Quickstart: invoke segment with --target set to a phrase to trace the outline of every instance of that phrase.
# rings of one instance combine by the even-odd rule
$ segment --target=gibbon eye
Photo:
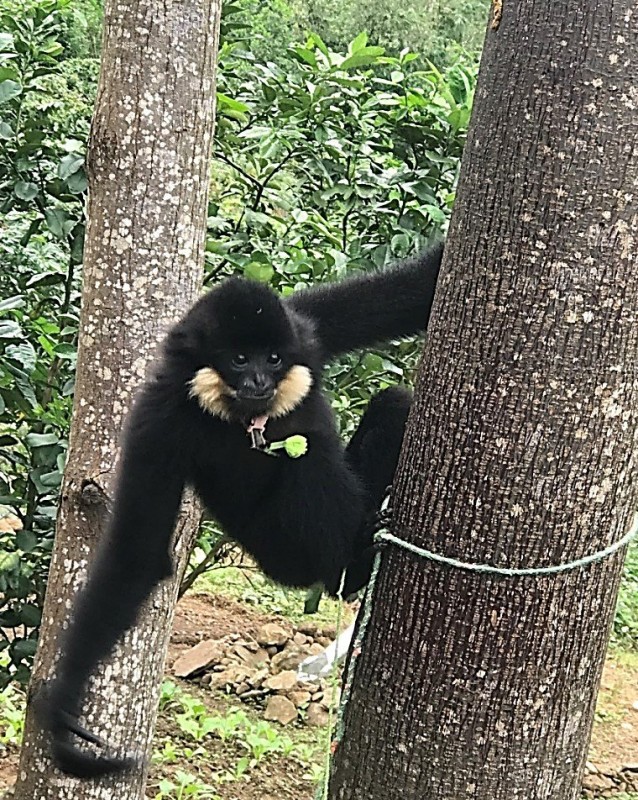
[[[275,366],[279,366],[281,363],[281,358],[279,354],[274,352],[268,356],[267,361],[269,365]]]
[[[243,354],[236,354],[232,359],[233,366],[238,367],[245,367],[248,361],[247,357]]]

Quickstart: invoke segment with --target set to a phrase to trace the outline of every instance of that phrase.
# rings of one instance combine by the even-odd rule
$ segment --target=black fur
[[[238,279],[229,280],[200,299],[167,336],[162,363],[138,395],[128,421],[109,531],[88,583],[79,600],[53,684],[40,694],[36,705],[51,736],[54,761],[62,771],[82,777],[94,777],[128,767],[130,762],[115,759],[77,723],[88,678],[98,663],[108,655],[120,635],[133,624],[140,607],[155,585],[172,572],[171,539],[184,487],[191,484],[227,534],[240,542],[269,576],[285,585],[304,587],[321,581],[334,596],[347,566],[346,594],[357,589],[369,579],[367,520],[377,509],[394,473],[411,398],[403,389],[389,389],[374,399],[345,451],[339,439],[332,411],[320,388],[322,365],[338,354],[425,330],[442,255],[442,245],[413,260],[386,270],[300,292],[282,301],[266,287]],[[296,460],[280,453],[276,458],[252,448],[246,431],[252,417],[268,411],[292,366],[308,368],[314,382],[295,409],[267,423],[265,438],[271,443],[299,433],[308,440],[308,452]],[[213,368],[231,395],[225,399],[226,420],[204,410],[190,392],[191,381],[200,368]],[[77,747],[78,738],[98,746],[98,754]]]

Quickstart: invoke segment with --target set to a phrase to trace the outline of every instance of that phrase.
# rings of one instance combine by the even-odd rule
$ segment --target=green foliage
[[[24,714],[25,698],[24,693],[18,690],[14,687],[9,687],[0,693],[0,758],[2,757],[3,749],[10,747],[16,747],[21,744],[24,727]]]
[[[234,708],[223,714],[210,714],[202,701],[179,690],[174,683],[168,681],[163,684],[160,703],[160,708],[173,714],[176,723],[183,736],[199,745],[195,749],[187,748],[191,758],[205,756],[206,751],[202,744],[211,737],[233,745],[241,754],[231,769],[224,769],[215,774],[214,781],[219,784],[231,782],[248,776],[249,771],[265,760],[274,756],[295,756],[303,764],[308,755],[308,747],[294,745],[291,738],[265,720],[252,720],[244,710]],[[172,763],[184,757],[184,748],[168,738],[155,752],[153,758],[156,763]],[[174,796],[178,786],[160,783],[160,796]],[[198,791],[208,791],[208,787],[198,784]],[[193,785],[192,776],[188,776],[188,785]]]
[[[473,49],[469,35],[481,37],[483,24],[470,21],[485,11],[485,0],[448,0],[428,9],[410,0],[399,7],[380,0],[367,4],[282,0],[227,0],[223,5],[223,43],[220,56],[218,120],[206,246],[206,281],[235,272],[268,282],[285,294],[314,281],[329,281],[409,255],[447,226],[472,102],[475,72],[473,59],[450,59],[449,40]],[[67,444],[79,310],[78,275],[81,266],[84,230],[84,152],[97,73],[101,18],[101,0],[0,0],[0,335],[0,515],[17,515],[23,530],[0,533],[0,645],[0,684],[26,680],[35,646],[51,548],[56,505]],[[344,435],[351,431],[371,395],[391,383],[411,380],[419,349],[410,343],[398,343],[381,351],[343,359],[330,368],[327,381]],[[616,638],[636,641],[637,620],[634,548],[618,607]],[[209,522],[203,527],[196,552],[202,572],[229,559],[229,544]],[[300,613],[303,596],[256,577],[260,601]],[[442,71],[410,52],[395,53],[408,43],[447,66]],[[294,39],[311,22],[324,32]],[[242,583],[245,598],[256,602],[257,594]]]
[[[638,542],[634,541],[629,548],[617,604],[612,641],[628,648],[638,650]]]
[[[286,65],[258,64],[233,40],[230,22],[220,59],[219,116],[207,245],[208,280],[234,271],[271,284],[285,294],[314,281],[331,281],[351,272],[370,269],[416,252],[445,226],[452,202],[472,104],[474,68],[460,62],[443,73],[430,66],[419,71],[415,55],[405,52],[399,57],[386,56],[380,47],[369,45],[365,33],[354,38],[345,53],[332,53],[316,34],[289,51]],[[344,359],[330,369],[328,384],[334,388],[333,400],[345,431],[349,431],[372,394],[392,382],[409,380],[417,352],[413,344],[402,343],[385,352]]]
[[[155,796],[155,800],[199,800],[221,800],[221,797],[195,776],[178,769],[172,779],[163,779],[159,784],[159,791]]]
[[[62,18],[64,22],[64,30],[61,36],[61,40],[69,57],[73,59],[91,59],[95,60],[99,59],[102,33],[103,0],[69,0],[62,11]]]
[[[236,31],[242,25],[242,37],[248,50],[254,54],[260,63],[274,62],[280,65],[287,60],[286,50],[302,39],[310,31],[317,33],[332,50],[341,51],[361,32],[365,32],[372,44],[381,46],[396,54],[406,47],[442,67],[455,62],[460,52],[465,52],[475,59],[482,45],[488,16],[489,0],[409,0],[399,4],[392,0],[373,0],[363,3],[352,0],[243,0],[237,6],[233,26]]]
[[[22,530],[0,534],[0,649],[7,651],[9,662],[0,666],[0,688],[11,679],[26,682],[35,648],[52,542],[54,520],[67,443],[79,311],[76,272],[81,261],[84,232],[83,195],[86,185],[82,151],[88,127],[89,104],[67,85],[62,63],[63,49],[58,38],[64,29],[61,13],[67,4],[62,0],[34,0],[13,6],[0,1],[0,209],[0,253],[4,267],[0,280],[0,517],[10,512],[21,520]]]

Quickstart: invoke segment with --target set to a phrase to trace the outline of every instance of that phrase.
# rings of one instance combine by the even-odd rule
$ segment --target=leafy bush
[[[401,4],[391,0],[369,0],[365,3],[340,0],[292,0],[299,19],[298,24],[319,34],[333,47],[340,48],[361,31],[365,31],[372,42],[396,52],[406,47],[442,66],[454,61],[461,49],[475,56],[480,51],[485,33],[489,4],[487,0],[405,0]]]
[[[304,45],[292,48],[285,66],[258,63],[236,43],[225,41],[220,60],[219,115],[207,244],[207,282],[232,271],[275,285],[284,294],[310,282],[334,280],[350,272],[373,268],[421,249],[445,224],[453,202],[458,169],[471,109],[474,81],[474,69],[460,62],[443,74],[432,67],[422,71],[414,68],[417,57],[407,52],[398,57],[386,56],[382,48],[368,45],[366,35],[357,36],[345,54],[332,53],[317,35],[310,36]],[[331,369],[329,384],[334,387],[333,399],[345,431],[349,431],[371,394],[388,383],[408,378],[416,357],[415,345],[403,344],[385,352],[344,359]]]
[[[364,4],[356,0],[247,0],[242,0],[233,23],[236,29],[238,23],[243,26],[243,35],[260,63],[273,62],[281,64],[287,60],[287,48],[299,41],[310,31],[317,33],[332,50],[341,51],[361,32],[365,32],[372,43],[396,53],[406,47],[442,67],[456,61],[459,52],[466,52],[474,61],[482,45],[488,16],[489,0],[405,0],[401,5],[392,0],[370,0]]]
[[[25,683],[35,648],[52,542],[57,500],[67,443],[79,310],[76,272],[81,262],[84,231],[83,194],[87,184],[83,166],[83,145],[88,129],[89,103],[65,78],[59,35],[65,31],[61,13],[67,4],[59,0],[35,0],[18,5],[0,4],[0,146],[3,154],[0,163],[0,252],[4,268],[0,274],[0,498],[0,518],[11,512],[12,526],[3,525],[0,534],[0,649],[7,652],[10,662],[0,667],[0,688],[12,678]]]
[[[625,565],[623,580],[620,589],[616,611],[612,641],[626,647],[638,650],[638,542],[634,541],[629,548]]]
[[[207,241],[207,281],[236,271],[270,283],[285,293],[316,279],[328,280],[402,256],[422,245],[444,221],[451,204],[472,96],[473,70],[460,65],[445,74],[417,68],[416,57],[407,53],[392,59],[359,35],[345,54],[332,53],[316,35],[286,52],[280,65],[262,63],[244,45],[250,0],[230,0],[224,6],[217,137]],[[0,667],[0,682],[25,681],[36,644],[68,432],[79,309],[78,279],[84,235],[84,152],[97,71],[96,59],[92,58],[101,23],[98,0],[72,4],[65,0],[0,0],[0,209],[0,251],[5,267],[0,279],[0,517],[10,512],[13,523],[0,533],[0,644],[10,664]],[[406,376],[415,359],[415,347],[403,344],[387,352],[342,361],[332,369],[333,398],[346,432],[373,390]],[[220,534],[206,525],[196,551],[213,564]]]

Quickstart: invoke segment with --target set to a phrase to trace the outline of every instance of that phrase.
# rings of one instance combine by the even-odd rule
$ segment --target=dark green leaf
[[[65,276],[61,273],[55,272],[37,273],[26,282],[26,287],[29,288],[36,286],[49,286],[58,284],[64,281]]]
[[[41,485],[47,488],[54,488],[60,486],[62,481],[62,474],[59,470],[55,470],[42,474],[40,477],[40,481]]]
[[[87,189],[88,183],[84,170],[79,170],[71,175],[66,181],[69,191],[73,194],[82,194]]]
[[[45,211],[45,218],[50,231],[58,238],[65,238],[75,224],[74,220],[70,220],[68,212],[60,208],[56,208]]]
[[[36,627],[40,625],[42,616],[42,612],[40,608],[33,604],[24,604],[20,610],[19,609],[20,623],[27,627]]]
[[[30,639],[20,639],[14,641],[11,647],[11,654],[12,660],[15,664],[26,658],[29,658],[35,655],[37,644],[36,640]]]
[[[62,359],[73,359],[77,356],[77,351],[75,346],[67,343],[60,343],[54,347],[54,351],[57,356]]]
[[[23,553],[30,553],[37,545],[38,540],[35,534],[29,530],[21,530],[16,533],[16,545]]]

